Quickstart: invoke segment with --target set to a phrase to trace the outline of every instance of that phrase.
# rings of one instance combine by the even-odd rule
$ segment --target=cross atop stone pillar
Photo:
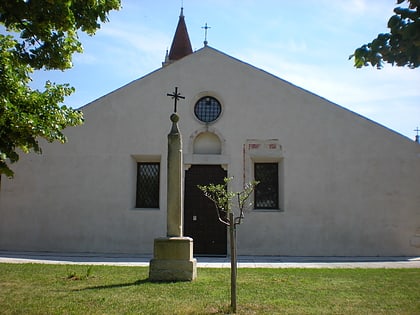
[[[171,132],[168,135],[167,178],[167,237],[182,237],[183,205],[183,178],[182,173],[183,169],[182,150],[182,138],[178,126],[179,117],[177,113],[177,102],[181,99],[185,99],[178,90],[178,87],[175,87],[173,94],[167,93],[174,101],[174,112],[170,117],[172,124]]]
[[[182,227],[183,217],[183,175],[182,144],[182,138],[178,126],[179,117],[176,113],[177,109],[177,101],[184,98],[179,92],[176,86],[174,94],[166,94],[174,99],[174,112],[170,117],[172,125],[168,138],[167,177],[167,236],[160,238],[154,240],[154,256],[149,265],[149,279],[152,281],[191,281],[195,279],[197,275],[196,261],[193,257],[193,240],[189,237],[183,237]]]
[[[179,99],[185,99],[185,97],[180,94],[182,93],[178,92],[178,87],[175,87],[175,89],[173,93],[172,94],[168,93],[167,92],[167,96],[173,97],[171,98],[174,99],[174,113],[177,113],[177,103]],[[171,119],[172,121],[172,116]]]

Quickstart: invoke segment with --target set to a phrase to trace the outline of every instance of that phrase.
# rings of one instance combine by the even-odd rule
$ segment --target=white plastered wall
[[[90,252],[151,253],[154,238],[166,235],[166,138],[171,126],[169,118],[172,110],[171,100],[165,95],[177,85],[186,99],[179,104],[179,127],[183,135],[185,167],[192,164],[222,164],[237,180],[232,185],[232,190],[239,190],[252,173],[252,161],[266,158],[280,161],[283,166],[282,211],[249,211],[238,231],[238,254],[281,255],[357,255],[361,256],[420,255],[418,236],[420,223],[420,145],[360,116],[213,49],[208,46],[170,65],[109,94],[83,108],[86,120],[83,126],[66,130],[68,144],[42,144],[44,155],[23,155],[15,170],[15,180],[3,179],[0,195],[0,250],[29,250]],[[161,160],[160,209],[135,209],[136,160]],[[213,124],[205,126],[195,118],[192,110],[196,100],[205,95],[216,97],[223,106],[222,116]],[[193,154],[193,140],[202,132],[212,132],[221,140],[221,154]],[[281,150],[276,156],[265,154],[244,156],[244,146],[252,139],[259,141],[275,140]]]

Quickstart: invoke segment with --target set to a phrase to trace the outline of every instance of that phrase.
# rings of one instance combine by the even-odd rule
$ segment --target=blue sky
[[[234,57],[260,68],[413,139],[415,135],[414,129],[420,125],[420,69],[413,70],[386,65],[381,71],[371,67],[356,70],[348,57],[357,47],[372,40],[378,33],[388,31],[386,24],[395,6],[395,0],[302,0],[298,1],[268,0],[206,0],[183,0],[184,13],[193,49],[199,49],[203,46],[204,34],[202,27],[206,22],[211,27],[208,31],[209,45]],[[110,13],[110,23],[104,24],[94,37],[81,36],[85,52],[74,56],[74,68],[64,72],[37,72],[34,77],[34,86],[42,86],[47,79],[57,83],[69,83],[76,88],[76,92],[66,100],[66,104],[76,108],[80,107],[126,84],[159,68],[171,43],[180,12],[181,0],[122,0],[122,10]]]

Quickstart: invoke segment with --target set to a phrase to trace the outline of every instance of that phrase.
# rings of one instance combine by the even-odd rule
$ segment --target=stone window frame
[[[255,208],[254,201],[254,193],[252,199],[253,204],[252,211],[257,213],[260,212],[285,212],[284,187],[285,187],[284,180],[284,163],[283,149],[278,140],[279,139],[270,139],[266,140],[254,139],[247,139],[244,145],[243,151],[244,157],[244,184],[253,180],[255,180],[255,176],[254,172],[255,168],[255,163],[278,163],[278,208]]]
[[[190,103],[190,111],[191,115],[194,119],[196,121],[203,125],[208,126],[207,127],[217,123],[222,117],[224,113],[225,109],[225,103],[223,98],[220,94],[215,91],[211,90],[203,90],[195,95],[191,100]],[[195,109],[198,102],[205,97],[209,97],[216,100],[220,105],[221,106],[221,110],[218,116],[215,120],[208,122],[203,121],[198,118],[195,113]]]

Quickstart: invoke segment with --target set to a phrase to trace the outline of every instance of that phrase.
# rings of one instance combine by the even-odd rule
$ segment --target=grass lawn
[[[223,314],[228,313],[230,301],[230,269],[198,269],[198,279],[193,282],[163,283],[152,283],[148,281],[148,267],[87,266],[73,265],[12,264],[0,264],[0,314]],[[420,269],[240,269],[238,271],[238,314],[420,314]]]

